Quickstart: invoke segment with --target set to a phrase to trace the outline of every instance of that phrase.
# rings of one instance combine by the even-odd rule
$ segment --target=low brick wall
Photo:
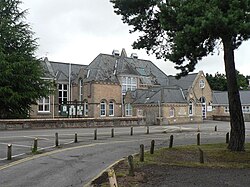
[[[31,129],[40,129],[59,128],[76,128],[97,127],[106,127],[127,126],[134,126],[145,125],[145,122],[144,118],[132,117],[126,118],[128,117],[119,117],[117,118],[100,118],[96,119],[92,118],[69,118],[47,119],[22,119],[4,120],[0,120],[0,130],[10,130]]]

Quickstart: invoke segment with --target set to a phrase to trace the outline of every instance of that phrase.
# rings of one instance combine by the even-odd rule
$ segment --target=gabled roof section
[[[58,81],[68,81],[69,77],[69,72],[71,69],[71,80],[74,81],[77,77],[81,68],[85,68],[88,66],[84,65],[76,64],[72,64],[66,63],[49,61],[47,57],[41,63],[42,67],[43,66],[46,73],[46,76],[55,78]]]
[[[181,79],[176,79],[175,76],[168,76],[169,80],[169,85],[172,86],[178,86],[182,88],[184,90],[188,90],[192,85],[195,80],[196,76],[197,78],[198,73],[194,73],[192,74],[188,74],[187,76],[183,77],[179,78]]]
[[[177,87],[165,87],[163,88],[156,88],[144,90],[139,90],[141,91],[136,94],[135,95],[135,101],[132,103],[137,104],[158,104],[159,102],[164,103],[187,103],[187,102],[184,97],[183,93],[181,89]],[[137,92],[136,90],[135,92]]]
[[[127,57],[125,50],[123,49],[122,51],[122,55],[118,56],[117,55],[99,54],[91,63],[87,68],[90,72],[90,74],[88,78],[87,76],[88,81],[106,81],[106,80],[119,83],[118,77],[121,76],[131,76],[142,77],[142,79],[140,80],[144,80],[143,77],[146,78],[150,79],[149,83],[165,86],[167,86],[169,81],[167,75],[161,71],[158,67],[154,65],[151,61],[139,59],[137,58]]]
[[[213,91],[213,104],[216,105],[227,105],[229,104],[228,99],[228,92],[226,91]],[[250,90],[241,90],[239,91],[240,95],[241,103],[243,105],[250,105]]]

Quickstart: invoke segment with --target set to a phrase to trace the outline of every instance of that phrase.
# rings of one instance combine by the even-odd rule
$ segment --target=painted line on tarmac
[[[16,144],[12,144],[12,146],[21,147],[31,148],[30,147],[32,146],[24,145]],[[0,144],[5,145],[11,144],[12,143],[0,143]]]
[[[29,157],[16,161],[10,163],[2,166],[0,166],[0,171],[17,165],[26,162],[36,159],[41,158],[39,157],[44,157],[55,154],[59,153],[76,149],[84,148],[88,147],[92,147],[100,145],[114,144],[119,143],[126,143],[133,142],[144,141],[153,138],[145,138],[147,139],[134,140],[122,141],[118,141],[102,143],[97,143],[85,145],[77,146],[78,147],[73,147],[62,149],[60,149],[45,153],[37,155],[36,155]],[[154,138],[157,139],[161,139],[159,138]]]

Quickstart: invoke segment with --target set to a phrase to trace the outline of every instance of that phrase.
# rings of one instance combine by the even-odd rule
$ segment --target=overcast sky
[[[27,22],[31,25],[32,29],[35,33],[35,36],[38,40],[39,48],[37,52],[37,57],[43,57],[47,56],[49,60],[61,62],[82,64],[89,65],[99,53],[111,54],[114,48],[120,51],[125,48],[129,57],[131,53],[137,53],[140,59],[150,60],[154,63],[168,75],[173,75],[178,72],[174,69],[174,64],[170,62],[166,62],[162,60],[158,60],[152,55],[148,56],[144,50],[140,50],[140,51],[132,49],[131,45],[137,38],[137,34],[129,34],[129,27],[121,22],[121,18],[115,14],[111,3],[107,0],[23,0],[22,9],[28,9]],[[204,58],[196,67],[195,73],[202,69],[206,73],[211,73],[213,74],[217,72],[224,73],[223,53],[221,51],[220,54]],[[245,75],[250,75],[250,65],[248,60],[250,56],[250,42],[248,41],[243,44],[235,53],[236,67],[239,71]]]

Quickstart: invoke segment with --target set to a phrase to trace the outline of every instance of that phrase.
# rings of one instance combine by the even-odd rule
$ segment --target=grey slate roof
[[[118,76],[127,75],[132,75],[134,76],[141,77],[141,80],[140,80],[142,84],[151,84],[156,85],[167,86],[169,82],[167,75],[161,71],[158,67],[154,65],[151,61],[133,58],[126,57],[126,55],[124,51],[122,56],[117,56],[105,54],[99,54],[91,63],[86,69],[90,70],[90,74],[88,78],[86,79],[89,81],[106,81],[117,82],[118,84]]]
[[[228,92],[226,91],[213,91],[213,104],[216,105],[226,105],[230,104],[228,102]],[[241,104],[244,105],[250,105],[250,90],[242,90],[238,92],[240,93]]]
[[[141,90],[138,92],[138,90],[135,91],[136,99],[133,103],[134,104],[158,104],[159,102],[164,103],[185,103],[187,102],[184,97],[183,93],[181,89],[177,87],[164,87],[162,88],[152,88],[154,89]],[[136,93],[137,91],[138,93]]]
[[[169,85],[172,86],[178,86],[182,88],[184,90],[189,90],[187,89],[191,86],[198,74],[199,73],[195,73],[191,74],[186,75],[188,76],[182,77],[179,79],[177,79],[173,76],[168,76],[169,80]]]
[[[69,74],[70,64],[68,63],[57,62],[49,61],[46,57],[41,63],[42,67],[44,67],[45,72],[46,76],[50,78],[54,78],[58,81],[68,81],[69,79]],[[86,68],[86,65],[75,64],[71,64],[71,80],[73,81],[76,79],[81,68]]]

